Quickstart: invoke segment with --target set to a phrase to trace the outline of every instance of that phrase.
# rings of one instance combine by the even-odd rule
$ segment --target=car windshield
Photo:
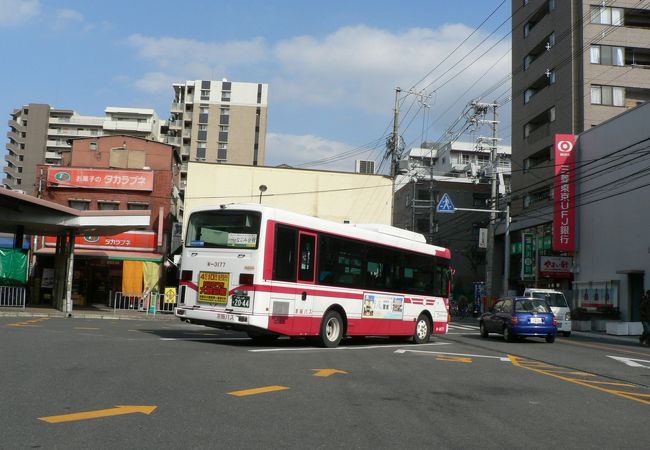
[[[551,312],[546,301],[540,299],[534,298],[530,298],[532,299],[518,300],[515,305],[515,312],[547,313]]]
[[[545,300],[552,307],[561,307],[568,308],[567,301],[562,293],[546,293],[534,292],[533,297]]]

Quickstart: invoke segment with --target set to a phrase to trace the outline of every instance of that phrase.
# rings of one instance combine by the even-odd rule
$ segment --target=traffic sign
[[[444,194],[441,199],[437,206],[437,210],[435,210],[439,213],[453,213],[455,212],[455,208],[452,201],[447,193],[444,193]]]

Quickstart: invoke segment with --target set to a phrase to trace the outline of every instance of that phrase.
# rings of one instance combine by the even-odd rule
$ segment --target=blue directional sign
[[[440,201],[437,206],[437,212],[440,213],[453,213],[455,212],[455,208],[452,201],[447,193],[445,193],[442,197]]]

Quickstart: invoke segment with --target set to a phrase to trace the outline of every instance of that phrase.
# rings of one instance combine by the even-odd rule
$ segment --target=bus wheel
[[[419,344],[423,343],[428,342],[431,334],[431,325],[430,321],[426,315],[422,314],[418,317],[416,324],[416,329],[413,338],[414,343]]]
[[[343,336],[343,322],[340,314],[335,311],[328,311],[325,315],[322,321],[319,337],[321,346],[328,348],[332,348],[337,347]]]

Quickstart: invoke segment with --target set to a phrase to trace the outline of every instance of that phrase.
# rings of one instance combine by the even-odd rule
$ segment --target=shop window
[[[68,201],[69,206],[72,208],[79,210],[89,210],[90,202],[90,200],[79,200],[73,199]]]
[[[149,209],[149,205],[148,203],[134,202],[128,202],[127,205],[127,209],[130,210],[147,210]]]
[[[98,201],[98,206],[99,210],[118,210],[119,208],[119,202],[111,201]]]

